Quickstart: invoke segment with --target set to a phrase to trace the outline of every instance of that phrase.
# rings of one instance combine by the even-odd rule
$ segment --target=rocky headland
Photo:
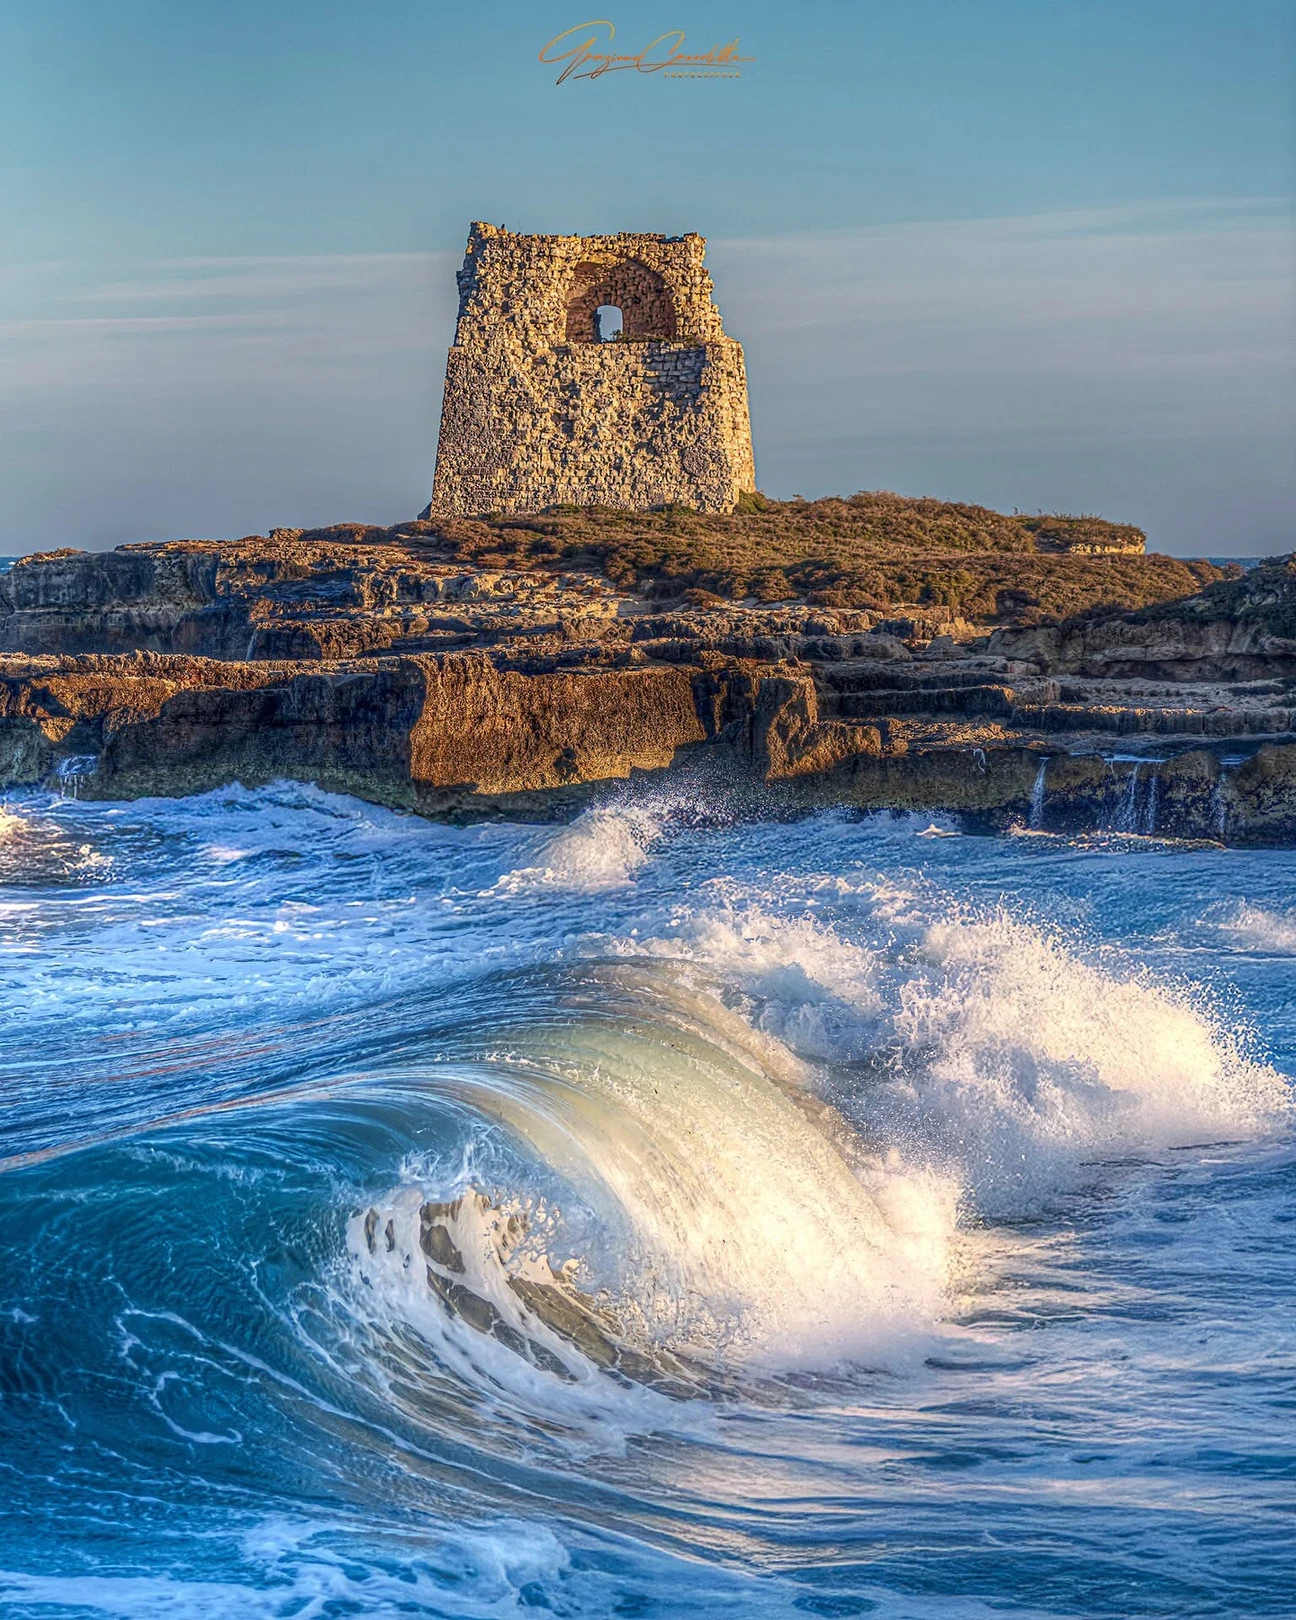
[[[956,813],[977,830],[1011,826],[1260,842],[1296,841],[1296,564],[1287,557],[1241,572],[1144,554],[1139,532],[1089,519],[1006,517],[977,508],[863,495],[850,501],[771,503],[753,496],[744,511],[706,518],[683,509],[644,514],[559,509],[539,517],[281,531],[234,541],[183,541],[26,556],[0,579],[0,782],[8,786],[56,783],[89,798],[173,795],[290,777],[435,817],[569,815],[620,779],[669,772],[708,773],[788,812],[831,805]]]

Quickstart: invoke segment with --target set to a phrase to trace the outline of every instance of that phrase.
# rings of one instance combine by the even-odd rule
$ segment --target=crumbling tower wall
[[[459,280],[460,303],[454,343],[449,352],[433,494],[428,515],[535,511],[560,503],[642,510],[674,502],[708,512],[730,511],[741,492],[756,488],[742,346],[725,336],[704,262],[704,238],[635,234],[587,237],[514,234],[488,224],[473,223]],[[599,311],[609,307],[622,315],[621,337],[605,340]]]

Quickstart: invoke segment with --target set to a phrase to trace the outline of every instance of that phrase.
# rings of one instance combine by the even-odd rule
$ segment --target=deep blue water
[[[963,838],[910,818],[731,823],[717,806],[631,795],[565,829],[437,827],[298,786],[120,805],[10,796],[0,826],[0,940],[5,978],[0,1113],[0,1607],[6,1616],[851,1615],[977,1620],[992,1616],[1271,1616],[1296,1610],[1296,1394],[1293,1123],[1287,1075],[1296,1071],[1296,854],[1180,848],[1141,839]]]

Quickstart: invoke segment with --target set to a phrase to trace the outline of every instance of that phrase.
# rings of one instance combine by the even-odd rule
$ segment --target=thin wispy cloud
[[[165,303],[200,297],[236,300],[281,300],[321,291],[360,291],[400,279],[407,273],[455,265],[457,256],[447,253],[406,253],[396,254],[242,257],[225,259],[199,258],[157,261],[153,267],[156,273],[148,279],[122,279],[91,287],[80,287],[56,295],[53,302],[72,305]]]
[[[761,482],[775,494],[890,486],[1022,506],[1082,506],[1147,524],[1159,542],[1179,550],[1269,547],[1292,485],[1291,231],[1284,211],[1267,198],[1245,203],[1204,200],[1004,218],[919,222],[849,231],[713,241],[708,254],[727,328],[746,343]],[[0,272],[0,360],[10,380],[0,442],[12,529],[0,550],[187,533],[245,532],[271,523],[361,516],[389,522],[418,509],[430,486],[441,376],[456,309],[457,251],[414,253],[171,259],[103,267],[64,261]],[[1214,539],[1223,512],[1256,532]]]
[[[815,237],[714,244],[712,262],[723,269],[726,311],[757,330],[786,365],[797,343],[813,345],[817,373],[830,378],[961,372],[1120,373],[1153,388],[1161,371],[1177,376],[1195,367],[1280,372],[1292,362],[1286,331],[1292,272],[1290,223],[1263,201],[1252,208],[1170,204],[1018,219],[920,223]],[[1049,405],[1046,397],[1031,400],[1031,416]]]
[[[85,331],[117,331],[124,334],[157,330],[173,331],[224,328],[252,323],[262,318],[256,315],[195,313],[182,315],[75,317],[50,317],[0,323],[0,334],[18,337],[28,334],[43,338],[68,331],[74,337]]]

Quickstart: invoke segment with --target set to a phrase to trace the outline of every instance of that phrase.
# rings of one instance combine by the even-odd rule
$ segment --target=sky
[[[1243,555],[1291,549],[1296,487],[1292,184],[1295,11],[1289,0],[903,0],[902,4],[661,0],[448,4],[440,0],[113,0],[0,0],[0,554],[359,520],[390,524],[413,515],[430,495],[441,384],[468,221],[538,232],[701,231],[726,327],[746,348],[759,485],[774,497],[885,488],[1024,510],[1088,511],[1143,525],[1156,548],[1183,555]],[[627,53],[676,28],[692,52],[739,40],[741,78],[690,80],[628,72],[562,82],[537,57],[550,39],[600,17]]]

